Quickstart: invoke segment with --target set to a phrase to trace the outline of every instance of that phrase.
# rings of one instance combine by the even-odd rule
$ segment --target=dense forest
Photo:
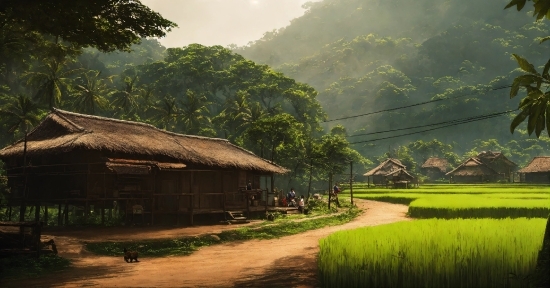
[[[166,48],[153,38],[143,38],[127,48],[117,45],[107,46],[54,36],[47,31],[25,30],[18,24],[4,23],[0,30],[0,143],[5,146],[21,138],[53,108],[148,123],[178,133],[225,138],[291,170],[277,185],[283,189],[291,185],[307,185],[311,181],[319,187],[332,174],[343,179],[351,160],[355,163],[354,170],[359,175],[387,156],[398,157],[414,172],[430,156],[446,157],[455,166],[465,157],[484,150],[502,151],[512,160],[521,165],[550,149],[549,137],[530,138],[521,126],[512,135],[507,128],[515,113],[490,114],[517,109],[519,100],[508,100],[509,86],[520,72],[511,53],[521,54],[537,64],[545,63],[549,43],[539,44],[539,39],[550,31],[547,23],[535,21],[530,13],[501,10],[507,3],[500,0],[482,1],[325,0],[306,4],[307,12],[286,27],[272,32],[244,47],[206,46],[195,44],[179,48]],[[454,124],[444,128],[434,124],[442,122]],[[378,111],[370,115],[334,120]],[[428,126],[437,129],[419,133]],[[457,118],[465,124],[455,126]]]
[[[550,34],[549,21],[536,21],[531,11],[503,10],[509,0],[476,1],[472,0],[459,1],[339,0],[326,0],[307,3],[305,15],[292,21],[291,25],[265,34],[263,38],[242,47],[233,47],[234,51],[257,62],[266,64],[296,80],[310,84],[319,92],[318,99],[330,120],[427,102],[423,105],[324,123],[326,130],[340,124],[346,128],[348,139],[362,155],[374,161],[384,153],[410,159],[408,167],[419,165],[427,155],[414,147],[428,146],[431,141],[430,155],[447,157],[453,163],[482,150],[499,150],[520,165],[524,165],[534,156],[546,154],[550,146],[549,137],[529,137],[525,125],[520,125],[513,135],[508,127],[516,112],[470,122],[475,117],[517,109],[520,99],[509,100],[509,86],[521,72],[511,53],[525,57],[541,69],[548,60],[549,42],[539,44],[541,38]],[[433,124],[452,121],[465,118],[464,124],[416,134],[412,133],[439,127]],[[388,138],[403,134],[413,134],[400,137]]]

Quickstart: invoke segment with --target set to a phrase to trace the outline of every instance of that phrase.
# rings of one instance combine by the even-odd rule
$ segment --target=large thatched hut
[[[430,157],[425,161],[421,167],[422,172],[431,180],[433,181],[438,179],[443,178],[448,170],[449,166],[448,160],[444,158]]]
[[[450,183],[477,183],[488,182],[496,180],[499,174],[494,170],[478,159],[474,157],[469,158],[460,165],[446,174],[446,175],[450,177]]]
[[[367,178],[368,186],[371,182],[370,180],[372,177],[372,183],[375,185],[386,185],[388,181],[393,179],[393,175],[390,173],[401,169],[406,170],[406,166],[401,163],[398,159],[392,158],[388,158],[376,167],[364,174]]]
[[[22,140],[0,150],[0,157],[6,164],[8,183],[11,190],[10,205],[59,206],[58,222],[68,221],[68,208],[81,210],[85,218],[93,208],[94,213],[100,213],[103,222],[105,211],[126,211],[120,214],[133,216],[137,213],[154,223],[158,220],[168,221],[188,220],[192,225],[194,214],[217,214],[222,215],[231,210],[264,211],[267,205],[268,196],[267,182],[272,180],[272,174],[285,173],[286,169],[259,157],[223,139],[184,135],[164,131],[147,124],[79,114],[55,109],[36,127],[29,133],[26,141]]]
[[[518,173],[523,176],[524,181],[528,183],[550,183],[550,156],[537,156],[539,157],[534,157],[532,161],[525,167],[519,170]]]

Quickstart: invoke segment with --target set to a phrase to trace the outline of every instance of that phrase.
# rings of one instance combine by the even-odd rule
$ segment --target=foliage
[[[501,220],[487,219],[464,220],[422,220],[337,232],[320,241],[319,266],[320,277],[323,287],[450,287],[527,287],[534,284],[533,273],[535,269],[538,251],[541,247],[541,238],[544,232],[545,220],[539,219],[505,219]]]
[[[65,0],[56,1],[55,5],[38,0],[27,1],[5,0],[0,3],[0,14],[4,20],[3,30],[10,26],[19,28],[24,32],[36,32],[57,37],[82,47],[92,46],[104,51],[127,50],[131,44],[138,43],[143,37],[162,37],[176,25],[150,9],[139,1],[121,0],[103,0],[95,1],[92,6],[88,1]]]
[[[38,275],[45,274],[65,269],[70,266],[70,261],[56,255],[47,255],[39,258],[24,256],[19,256],[4,258],[0,258],[0,279],[4,279],[8,277],[13,278],[33,277]]]

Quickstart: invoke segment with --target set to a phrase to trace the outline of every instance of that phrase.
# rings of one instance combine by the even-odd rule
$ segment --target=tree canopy
[[[131,45],[137,43],[144,37],[162,37],[172,28],[176,27],[176,24],[164,18],[158,13],[153,11],[138,0],[59,0],[53,1],[31,0],[2,0],[0,4],[1,29],[13,29],[13,33],[26,33],[35,32],[56,37],[81,47],[91,46],[105,52],[117,50],[129,50]]]

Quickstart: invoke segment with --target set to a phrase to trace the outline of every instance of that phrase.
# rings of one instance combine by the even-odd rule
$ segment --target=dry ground
[[[205,226],[160,230],[156,228],[139,228],[87,230],[66,232],[52,232],[51,238],[54,238],[61,256],[73,260],[73,267],[55,274],[32,279],[14,280],[0,283],[2,287],[175,287],[318,287],[316,259],[319,239],[323,238],[336,231],[368,226],[373,226],[409,220],[405,215],[408,206],[371,201],[358,200],[357,205],[367,211],[347,224],[314,230],[296,235],[269,240],[256,240],[235,242],[205,247],[189,256],[176,256],[157,258],[144,258],[138,263],[125,263],[122,257],[110,257],[93,255],[83,249],[82,241],[98,241],[177,237],[215,233],[240,226],[225,225]]]

